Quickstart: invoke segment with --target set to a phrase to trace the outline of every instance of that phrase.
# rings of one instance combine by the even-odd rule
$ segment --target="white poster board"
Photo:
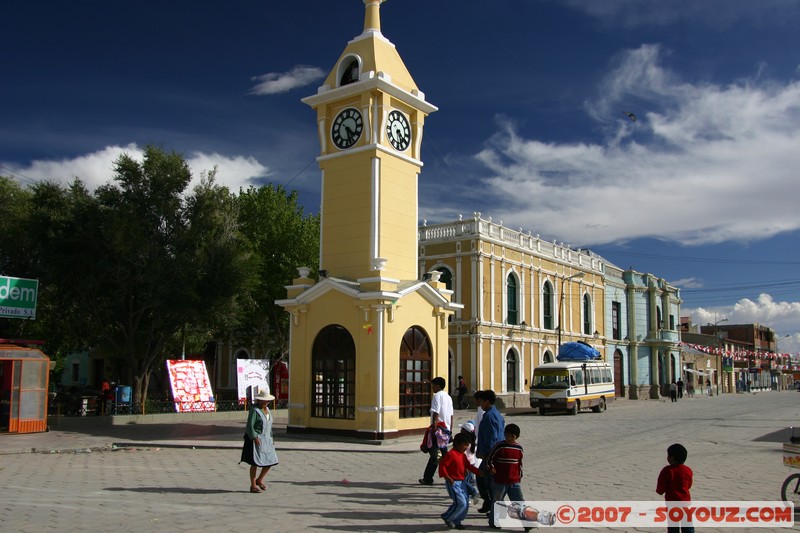
[[[245,399],[247,396],[248,387],[251,387],[252,395],[263,390],[270,392],[269,379],[270,361],[267,359],[237,359],[237,377],[238,399]]]

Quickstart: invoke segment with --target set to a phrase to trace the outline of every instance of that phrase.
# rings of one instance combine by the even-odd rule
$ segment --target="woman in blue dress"
[[[251,493],[262,493],[266,488],[263,480],[271,468],[279,463],[274,444],[272,430],[272,424],[273,420],[267,403],[276,398],[265,391],[261,391],[253,398],[256,403],[250,410],[247,421],[243,447],[240,462],[245,462],[251,465],[249,472]],[[256,478],[258,467],[261,467],[261,471]]]

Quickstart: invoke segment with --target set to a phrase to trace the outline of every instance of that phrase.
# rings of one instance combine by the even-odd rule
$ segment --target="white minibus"
[[[608,403],[614,401],[615,391],[611,364],[601,361],[565,361],[561,362],[546,363],[534,369],[530,391],[530,406],[538,409],[540,416],[551,410],[564,410],[573,415],[581,409],[591,408],[593,412],[600,412],[606,409]]]

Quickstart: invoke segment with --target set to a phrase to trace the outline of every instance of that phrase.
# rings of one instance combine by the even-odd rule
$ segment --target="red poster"
[[[216,410],[215,403],[205,362],[201,360],[167,360],[167,366],[176,412],[212,412]]]

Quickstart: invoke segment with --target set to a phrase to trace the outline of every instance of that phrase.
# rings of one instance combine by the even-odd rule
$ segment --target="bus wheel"
[[[597,405],[593,406],[592,407],[592,411],[595,413],[599,413],[604,410],[606,409],[605,398],[601,397],[599,400]]]
[[[545,416],[546,412],[546,408],[544,407],[539,407],[538,411],[540,416]]]
[[[578,411],[579,407],[579,401],[575,401],[572,406],[572,407],[567,410],[568,415],[576,415]]]

